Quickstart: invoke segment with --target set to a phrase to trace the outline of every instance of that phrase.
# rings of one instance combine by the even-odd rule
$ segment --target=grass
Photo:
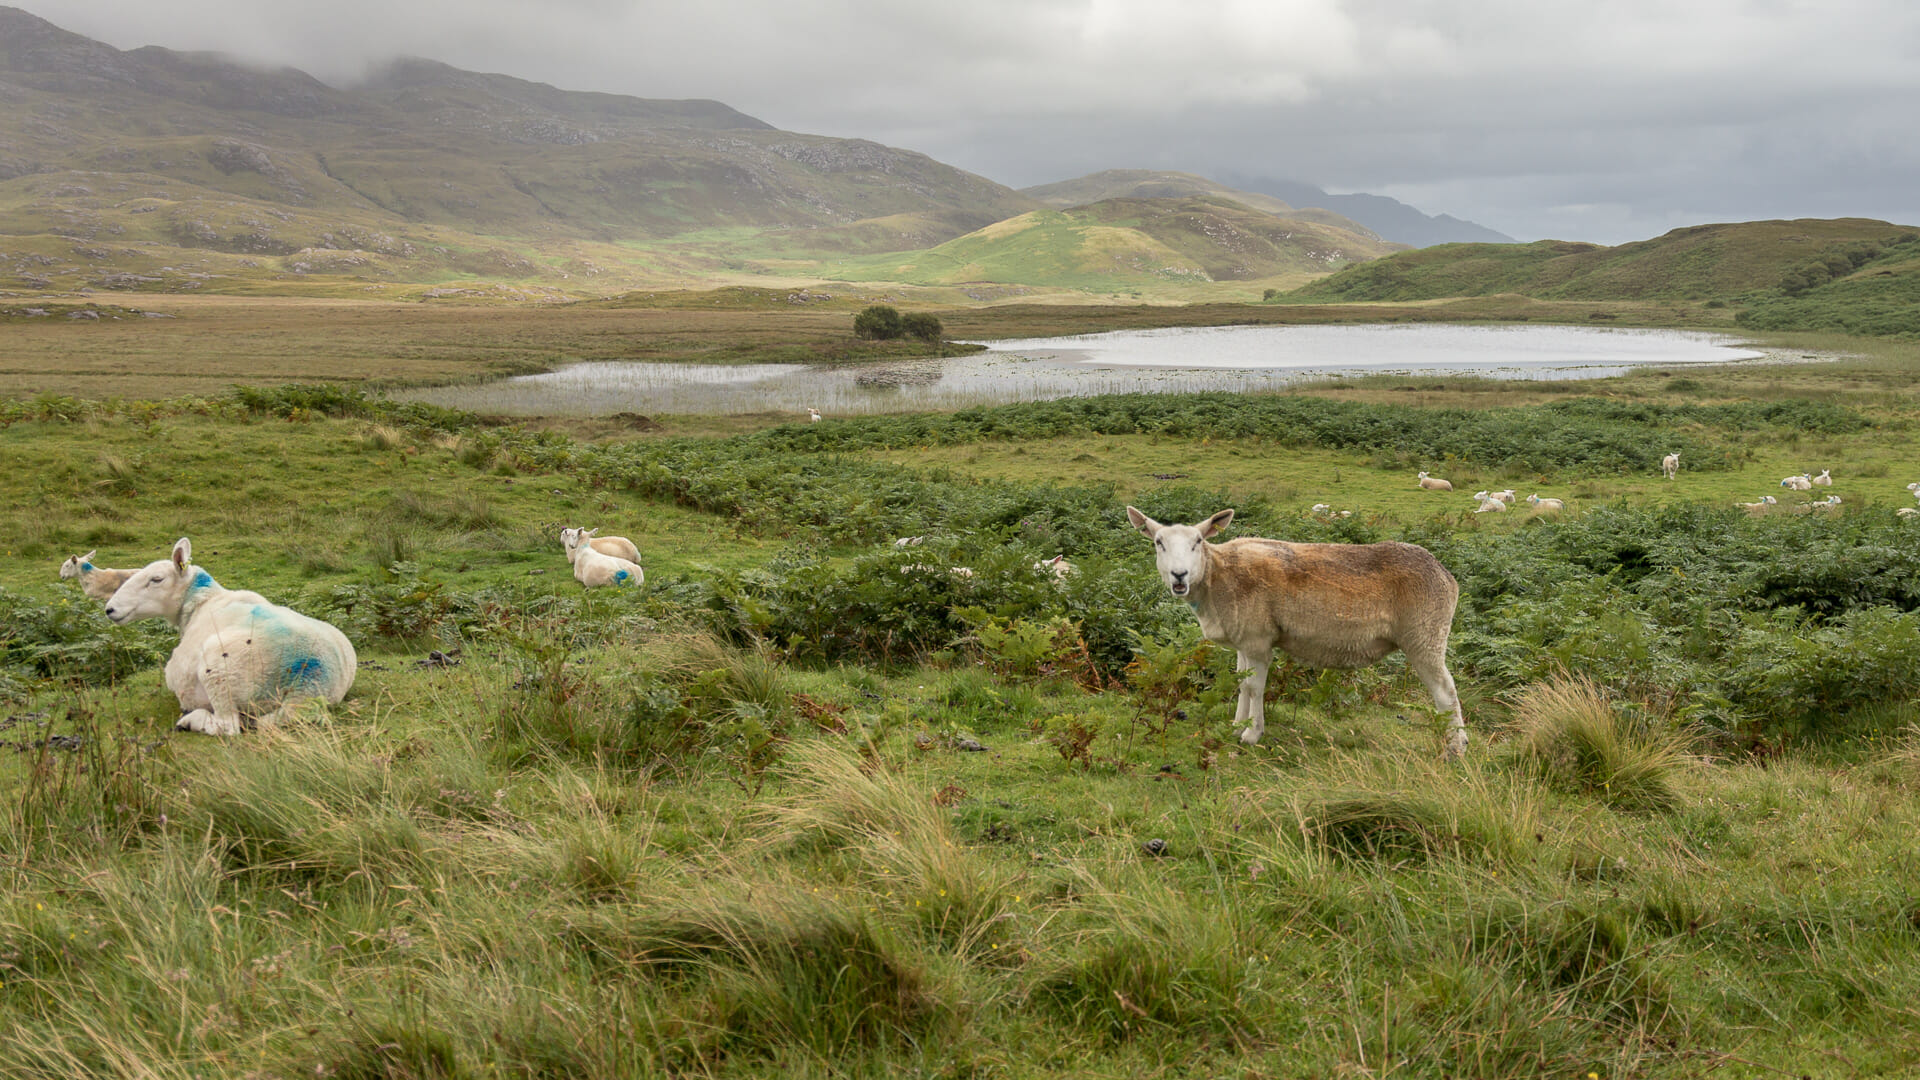
[[[1920,1067],[1914,1027],[1920,802],[1899,549],[1873,515],[1904,500],[1915,386],[1905,346],[1837,365],[1616,379],[1586,396],[1625,405],[1818,397],[1868,420],[1838,433],[1701,421],[1686,437],[1726,450],[1725,468],[1613,475],[1569,467],[1536,477],[1463,467],[1455,484],[1538,483],[1576,494],[1566,521],[1472,515],[1378,453],[1246,438],[1017,433],[1029,412],[996,413],[1001,433],[908,449],[804,448],[807,429],[639,432],[566,423],[443,431],[398,419],[187,408],[88,410],[0,429],[0,586],[16,606],[0,634],[29,632],[89,678],[14,664],[0,696],[0,1072],[10,1076],[1141,1075],[1588,1077],[1905,1075]],[[1241,748],[1231,727],[1231,657],[1163,629],[1144,552],[1107,517],[1125,500],[1233,505],[1306,536],[1335,535],[1302,511],[1317,500],[1360,509],[1364,528],[1441,550],[1464,586],[1454,657],[1475,741],[1464,764],[1444,765],[1416,683],[1394,662],[1356,674],[1276,673],[1266,744]],[[113,629],[53,577],[61,556],[99,546],[106,566],[153,556],[184,532],[222,582],[339,612],[363,660],[355,691],[332,714],[226,742],[178,734],[157,666],[169,636]],[[1757,691],[1813,702],[1810,725],[1741,739],[1706,697],[1668,681],[1677,652],[1737,648]],[[1721,520],[1712,506],[1830,460],[1852,508],[1838,522]],[[601,524],[641,543],[650,585],[631,595],[584,594],[565,576],[560,524]],[[1112,620],[1164,635],[1154,699],[1094,667]],[[1416,394],[1440,404],[1521,406],[1571,397],[1563,390],[1473,384]],[[1769,547],[1835,550],[1836,577],[1777,575]],[[1070,549],[1081,571],[1062,586],[1025,571],[1039,542]],[[965,560],[975,578],[908,583],[887,560]],[[894,553],[895,525],[1000,521]],[[1852,589],[1856,572],[1873,586],[1869,616],[1803,613]],[[1324,392],[1365,408],[1416,393],[1377,383]],[[867,637],[829,652],[774,627]],[[1021,637],[1059,610],[1079,636]],[[1889,680],[1865,704],[1833,676]],[[1775,625],[1765,599],[1803,612]],[[885,418],[849,435],[888,437]]]

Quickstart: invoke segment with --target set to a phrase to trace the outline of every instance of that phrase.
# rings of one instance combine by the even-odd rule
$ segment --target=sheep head
[[[1224,510],[1195,525],[1160,524],[1129,505],[1126,514],[1135,528],[1154,542],[1157,570],[1173,596],[1184,598],[1195,588],[1204,583],[1207,561],[1205,541],[1227,527],[1235,512],[1231,509]]]
[[[63,579],[74,578],[80,576],[84,569],[89,567],[97,549],[90,551],[83,555],[77,555],[69,556],[62,564],[59,571],[59,577]]]
[[[146,618],[163,618],[177,625],[190,590],[213,585],[211,576],[191,565],[191,547],[189,538],[182,537],[175,544],[168,558],[153,562],[130,576],[106,603],[105,613],[112,622],[123,625]]]

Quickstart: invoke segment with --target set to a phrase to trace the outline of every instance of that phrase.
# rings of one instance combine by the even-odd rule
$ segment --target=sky
[[[1334,192],[1368,191],[1481,224],[1517,238],[1627,243],[1691,224],[1773,218],[1862,216],[1920,226],[1920,5],[1907,0],[1334,0],[679,0],[0,0],[122,49],[151,44],[297,68],[344,86],[384,60],[406,55],[578,89],[646,97],[715,99],[785,130],[872,140],[916,151],[1013,187],[1050,183],[1113,167],[1301,180]]]

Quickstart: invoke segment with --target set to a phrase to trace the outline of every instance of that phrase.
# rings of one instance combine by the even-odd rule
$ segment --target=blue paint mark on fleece
[[[196,575],[190,584],[190,588],[203,588],[211,586],[215,583],[208,572],[201,570]]]
[[[614,576],[614,581],[623,583],[631,576],[629,572],[623,569],[619,569]]]
[[[93,565],[88,561],[82,561],[79,568],[83,571],[91,571],[95,569]]]
[[[320,660],[313,657],[302,657],[291,662],[286,669],[288,680],[296,682],[318,682],[324,677],[324,669]]]

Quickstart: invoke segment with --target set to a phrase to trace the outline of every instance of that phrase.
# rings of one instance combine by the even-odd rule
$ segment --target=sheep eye
[[[155,583],[161,582],[164,580],[163,576],[153,576],[150,580]]]

